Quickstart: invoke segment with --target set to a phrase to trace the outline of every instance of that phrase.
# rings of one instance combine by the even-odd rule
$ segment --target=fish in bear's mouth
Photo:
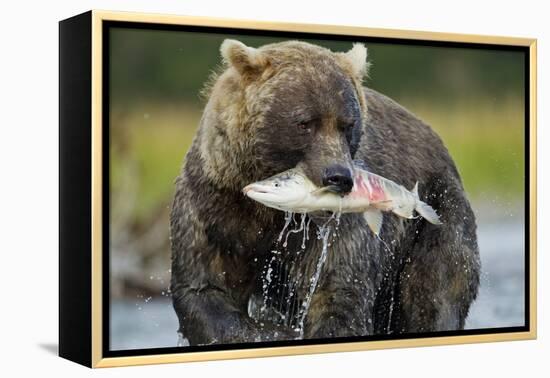
[[[351,213],[363,213],[366,221],[373,232],[378,235],[381,228],[383,219],[382,212],[391,212],[403,218],[410,219],[415,218],[414,211],[429,222],[436,225],[442,224],[434,208],[419,199],[418,192],[418,182],[410,192],[405,187],[383,177],[360,168],[355,168],[352,191],[345,196],[335,192],[335,188],[328,186],[320,188],[315,185],[300,168],[293,168],[264,180],[250,184],[243,188],[243,193],[250,198],[266,206],[291,213],[311,214],[314,218],[331,218],[334,214]]]

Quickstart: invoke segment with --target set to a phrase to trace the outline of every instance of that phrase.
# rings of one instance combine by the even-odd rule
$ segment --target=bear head
[[[314,183],[320,186],[330,185],[342,193],[349,192],[353,186],[352,173],[352,160],[359,145],[367,110],[362,84],[368,68],[366,48],[361,44],[354,44],[350,51],[343,53],[336,53],[322,47],[300,41],[290,41],[265,45],[259,48],[249,47],[236,40],[225,40],[221,46],[221,52],[224,62],[224,71],[213,79],[198,135],[202,160],[206,166],[205,172],[219,186],[239,190],[245,185],[299,165]]]

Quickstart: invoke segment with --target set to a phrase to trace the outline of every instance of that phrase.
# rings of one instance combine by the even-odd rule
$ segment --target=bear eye
[[[297,126],[298,126],[299,130],[304,132],[308,132],[310,131],[312,126],[312,122],[310,121],[300,121]]]

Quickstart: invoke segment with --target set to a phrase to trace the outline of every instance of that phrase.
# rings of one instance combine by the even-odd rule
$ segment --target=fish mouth
[[[245,195],[249,196],[249,195],[254,193],[261,194],[268,194],[272,193],[272,192],[268,186],[261,185],[257,184],[250,184],[245,187],[244,187],[242,191]]]
[[[258,184],[251,184],[242,189],[243,194],[249,198],[262,204],[266,206],[276,208],[282,210],[281,205],[286,202],[286,198],[269,186]]]

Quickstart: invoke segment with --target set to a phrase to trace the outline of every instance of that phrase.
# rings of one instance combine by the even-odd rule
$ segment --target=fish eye
[[[280,187],[280,183],[276,182],[274,184],[275,187]]]

